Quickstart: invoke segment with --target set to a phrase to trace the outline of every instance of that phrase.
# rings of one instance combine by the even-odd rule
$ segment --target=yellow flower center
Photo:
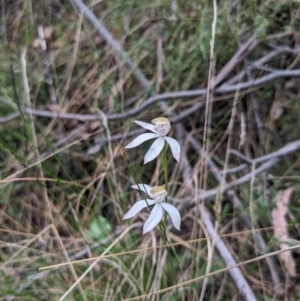
[[[159,117],[154,119],[151,121],[154,125],[155,124],[154,128],[159,134],[163,136],[167,135],[171,128],[170,122],[168,118],[163,117]]]
[[[150,191],[150,193],[153,199],[157,201],[163,201],[163,200],[167,195],[167,191],[165,190],[165,186],[157,186],[153,187]]]

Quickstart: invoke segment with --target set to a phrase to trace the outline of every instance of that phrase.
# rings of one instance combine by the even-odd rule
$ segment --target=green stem
[[[166,156],[167,149],[167,145],[166,143],[162,151],[162,155],[161,156],[163,169],[164,173],[165,187],[166,191],[168,191],[168,175],[167,158],[167,154]],[[166,213],[164,213],[164,219],[162,223],[163,232],[165,243],[167,243],[167,239],[166,228],[167,222]],[[166,195],[165,201],[167,204],[168,200],[167,197]]]
[[[168,192],[168,172],[167,157],[166,152],[167,154],[167,144],[165,144],[164,148],[163,148],[161,157],[164,174],[165,186],[166,191]],[[161,223],[160,228],[163,234],[164,243],[167,245],[171,244],[170,243],[169,239],[168,241],[166,230],[167,226],[167,222],[166,213],[164,215],[164,219]],[[178,257],[175,250],[175,253],[171,248],[167,248],[168,251],[171,256],[174,257],[174,255],[178,265],[179,266],[180,266]],[[175,271],[174,265],[172,261],[171,260],[171,264],[174,271]],[[165,202],[168,202],[167,196],[166,195]]]
[[[167,149],[167,145],[166,143],[162,151],[162,163],[164,174],[165,186],[166,192],[168,189],[168,175],[167,158],[167,154],[166,156]]]

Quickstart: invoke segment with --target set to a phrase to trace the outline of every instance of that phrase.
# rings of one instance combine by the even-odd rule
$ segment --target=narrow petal
[[[151,161],[157,157],[162,150],[164,146],[165,143],[164,138],[160,137],[156,139],[146,154],[144,158],[144,164],[145,164]]]
[[[134,216],[140,211],[144,208],[147,207],[149,206],[147,205],[152,205],[156,203],[155,201],[150,199],[145,199],[147,200],[142,200],[135,203],[129,211],[124,215],[123,220],[126,219],[132,218]]]
[[[167,211],[170,216],[175,228],[179,230],[180,230],[181,220],[180,214],[177,208],[172,205],[171,205],[167,203],[161,202],[163,203],[160,203],[163,208]]]
[[[134,189],[140,190],[146,193],[150,196],[151,196],[150,192],[152,188],[153,187],[148,186],[150,185],[140,183],[140,184],[135,185],[131,186]]]
[[[153,208],[147,220],[144,225],[143,230],[143,234],[144,234],[150,231],[156,226],[158,225],[161,220],[163,216],[163,210],[160,204],[161,203],[156,203],[156,204]]]
[[[174,158],[179,162],[180,155],[181,149],[180,144],[174,139],[170,137],[164,137],[165,141],[166,140],[170,147]]]
[[[158,134],[147,133],[139,135],[137,138],[136,138],[130,143],[126,146],[124,147],[127,148],[133,148],[139,145],[148,140],[158,137]]]
[[[153,124],[146,123],[141,121],[135,120],[134,122],[142,127],[155,133],[156,133],[158,132],[154,129],[155,125]]]

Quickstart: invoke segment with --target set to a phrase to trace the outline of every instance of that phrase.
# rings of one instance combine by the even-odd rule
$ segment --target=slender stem
[[[166,153],[167,149],[167,144],[165,144],[164,148],[163,148],[161,157],[162,159],[162,164],[164,173],[165,187],[166,191],[168,191],[168,174],[167,161],[167,157]],[[164,213],[164,220],[162,221],[163,229],[163,233],[165,240],[167,240],[166,229],[167,222],[166,213]],[[168,202],[167,195],[165,198],[165,202],[167,203]]]
[[[162,163],[164,174],[165,186],[166,192],[168,189],[168,175],[167,158],[166,153],[167,149],[167,145],[166,143],[162,151]],[[167,198],[166,196],[166,200],[167,202]]]
[[[165,187],[166,191],[168,191],[168,172],[167,157],[166,152],[167,154],[167,144],[165,144],[164,148],[163,148],[161,157],[162,159],[162,164],[164,173]],[[161,222],[163,230],[163,235],[165,242],[165,244],[169,244],[170,243],[167,237],[166,228],[167,222],[166,211],[164,215],[164,220]],[[178,266],[180,266],[178,256],[175,250],[174,251],[170,248],[171,249],[168,249],[169,254],[176,259]],[[170,261],[173,269],[175,272],[175,268],[174,265],[172,261]],[[167,204],[168,200],[167,197],[166,195],[165,201]]]

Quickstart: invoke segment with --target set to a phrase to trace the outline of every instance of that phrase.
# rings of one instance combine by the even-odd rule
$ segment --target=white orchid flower
[[[160,153],[165,145],[165,140],[169,145],[174,158],[178,161],[180,156],[181,148],[178,142],[174,139],[166,136],[169,132],[171,128],[170,122],[168,118],[163,117],[159,117],[150,121],[154,124],[151,124],[136,120],[134,122],[144,128],[149,130],[154,133],[149,133],[141,134],[124,148],[133,148],[137,146],[150,139],[157,138],[152,145],[146,154],[144,158],[144,164],[148,163],[157,157]]]
[[[150,214],[147,220],[144,225],[143,230],[143,234],[147,233],[157,226],[162,219],[164,214],[164,210],[167,211],[170,216],[175,228],[180,230],[181,219],[179,211],[174,206],[164,202],[164,200],[167,195],[167,193],[164,186],[156,186],[152,188],[148,185],[144,184],[130,186],[135,189],[138,189],[148,194],[152,199],[147,198],[147,199],[136,202],[130,210],[124,215],[123,220],[131,218],[143,209],[149,206],[154,205]]]

